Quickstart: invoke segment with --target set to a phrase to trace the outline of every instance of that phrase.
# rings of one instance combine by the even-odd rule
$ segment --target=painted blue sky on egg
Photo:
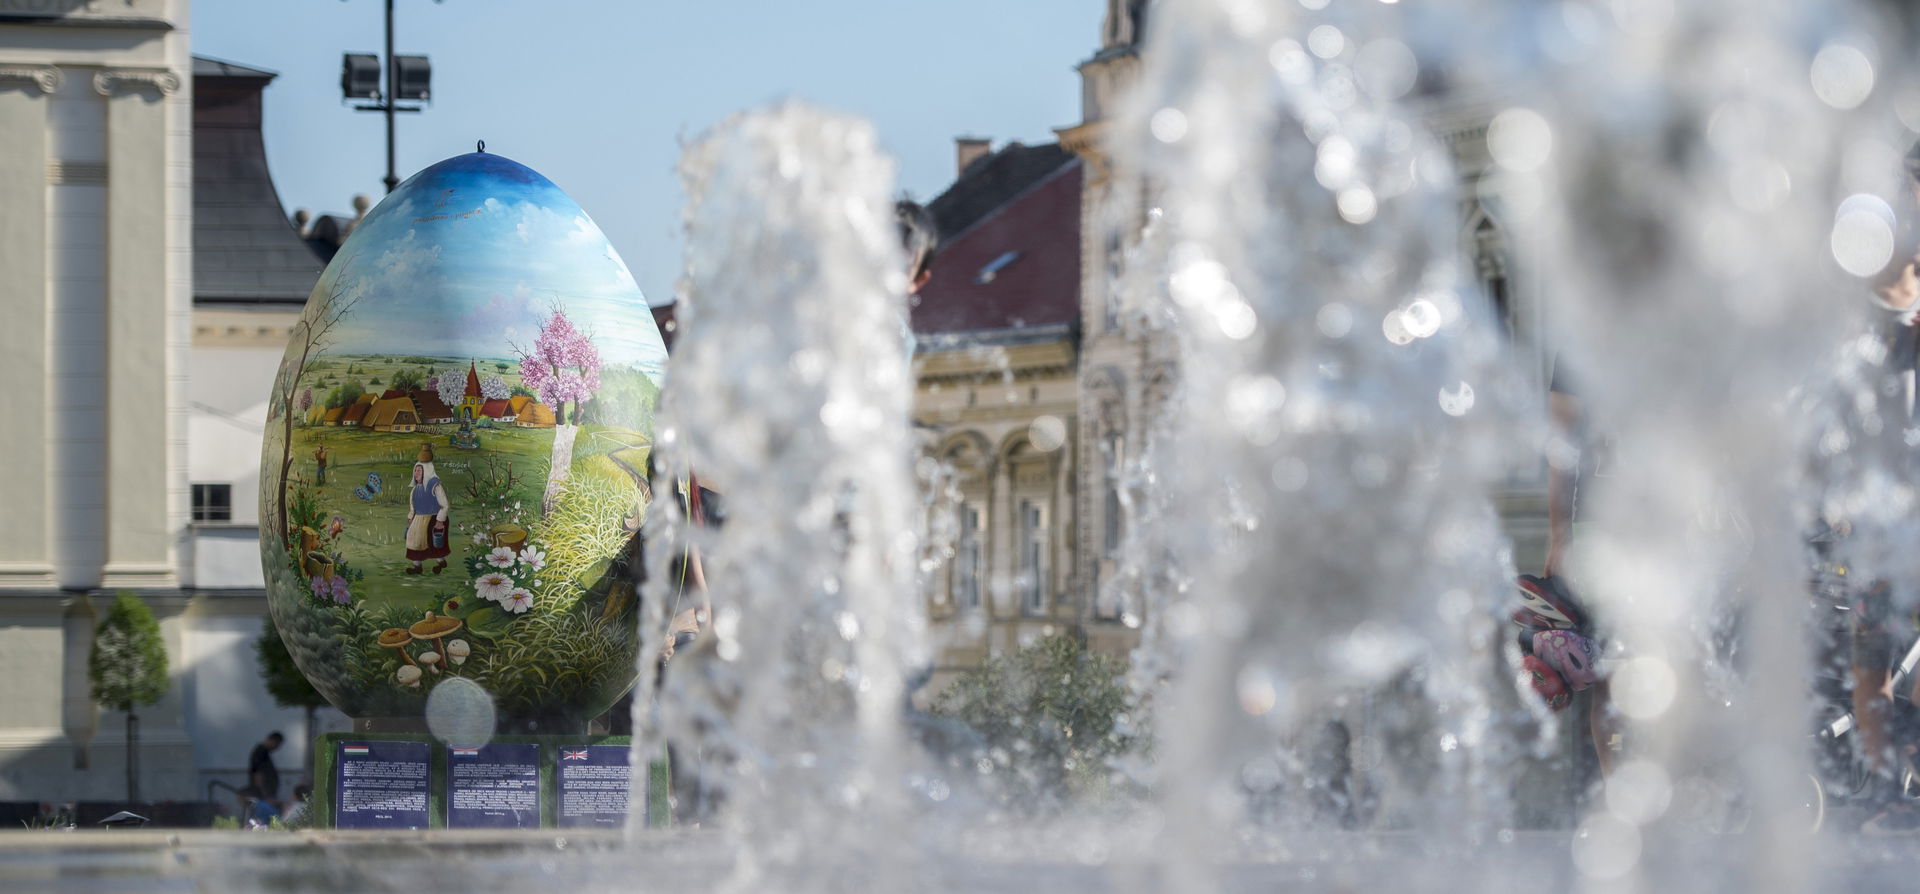
[[[502,156],[476,153],[452,158],[419,172],[382,201],[355,230],[317,285],[315,292],[360,290],[359,302],[334,331],[328,352],[512,359],[512,344],[531,348],[542,321],[558,306],[578,328],[590,332],[604,363],[634,366],[659,383],[667,355],[640,288],[601,231],[573,200],[543,176]]]

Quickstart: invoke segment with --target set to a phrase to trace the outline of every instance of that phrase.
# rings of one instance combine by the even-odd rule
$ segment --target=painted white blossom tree
[[[447,406],[457,410],[465,395],[464,378],[455,375],[451,370],[429,379],[430,387],[434,389],[441,401]]]

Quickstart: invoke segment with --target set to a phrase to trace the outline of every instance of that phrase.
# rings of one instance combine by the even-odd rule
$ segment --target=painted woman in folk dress
[[[423,445],[413,469],[405,539],[405,556],[412,563],[405,573],[417,575],[422,573],[422,562],[427,559],[438,559],[432,570],[437,575],[447,567],[446,557],[450,554],[449,518],[450,504],[443,482],[435,472],[431,445]]]

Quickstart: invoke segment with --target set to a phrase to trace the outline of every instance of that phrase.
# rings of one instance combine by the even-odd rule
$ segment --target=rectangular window
[[[964,609],[977,609],[980,605],[983,552],[979,508],[963,504],[959,509],[959,529],[952,578],[953,597],[958,606]]]
[[[231,484],[191,484],[191,521],[198,522],[232,521]]]
[[[1019,584],[1022,595],[1022,605],[1027,612],[1035,614],[1043,613],[1046,608],[1047,578],[1047,534],[1042,506],[1035,500],[1020,500],[1019,505],[1020,536],[1019,559]]]

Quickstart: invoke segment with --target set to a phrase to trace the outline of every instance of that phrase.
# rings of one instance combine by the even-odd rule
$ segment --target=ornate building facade
[[[928,584],[938,671],[953,672],[1040,635],[1063,631],[1077,622],[1081,569],[1071,539],[1078,523],[1074,470],[1081,436],[1077,422],[1078,306],[1082,163],[1057,145],[1009,145],[994,153],[981,141],[959,140],[957,182],[928,206],[943,239],[932,276],[915,298],[911,316],[918,346],[914,360],[918,386],[912,411],[926,457],[953,474],[939,511],[948,514],[951,555]]]
[[[1062,148],[1076,156],[1080,199],[1072,340],[1057,342],[1056,354],[1070,359],[1070,372],[1045,376],[1051,390],[1070,380],[1073,406],[1061,419],[1070,434],[1052,466],[1060,477],[1046,481],[1061,509],[1051,518],[1057,585],[1064,587],[1046,617],[1054,628],[1069,628],[1100,650],[1124,654],[1136,644],[1143,600],[1119,574],[1132,516],[1143,498],[1134,481],[1155,420],[1179,379],[1178,354],[1170,333],[1123,309],[1119,282],[1131,242],[1145,226],[1147,202],[1139,186],[1116,181],[1109,146],[1115,119],[1140,73],[1149,0],[1105,0],[1099,49],[1078,67],[1082,82],[1082,122],[1056,131]],[[1006,464],[1019,456],[967,417],[986,409],[962,405],[956,386],[985,377],[1029,376],[1015,352],[926,353],[916,361],[922,376],[915,418],[937,428],[928,454],[952,462],[968,495],[958,513],[954,564],[935,580],[930,596],[945,667],[952,670],[1017,641],[946,632],[957,625],[968,630],[958,606],[974,598],[971,581],[1018,582],[1019,511],[1008,495],[1020,476]],[[1542,348],[1546,314],[1535,274],[1510,260],[1502,213],[1502,198],[1485,145],[1486,123],[1496,108],[1432,93],[1413,101],[1412,109],[1453,155],[1461,180],[1460,250],[1501,319],[1518,361],[1544,384],[1550,358]],[[1538,567],[1545,540],[1545,478],[1543,465],[1518,473],[1494,494],[1521,568]],[[1015,404],[993,407],[995,432],[1014,430],[1061,408]],[[970,260],[949,259],[954,236],[947,234],[936,268],[963,267],[952,275],[974,275]],[[1024,637],[1036,631],[1032,625],[1003,624],[1004,632]],[[998,620],[1012,602],[1002,602],[986,614]],[[982,437],[957,434],[973,424]],[[964,173],[953,190],[966,188]]]

